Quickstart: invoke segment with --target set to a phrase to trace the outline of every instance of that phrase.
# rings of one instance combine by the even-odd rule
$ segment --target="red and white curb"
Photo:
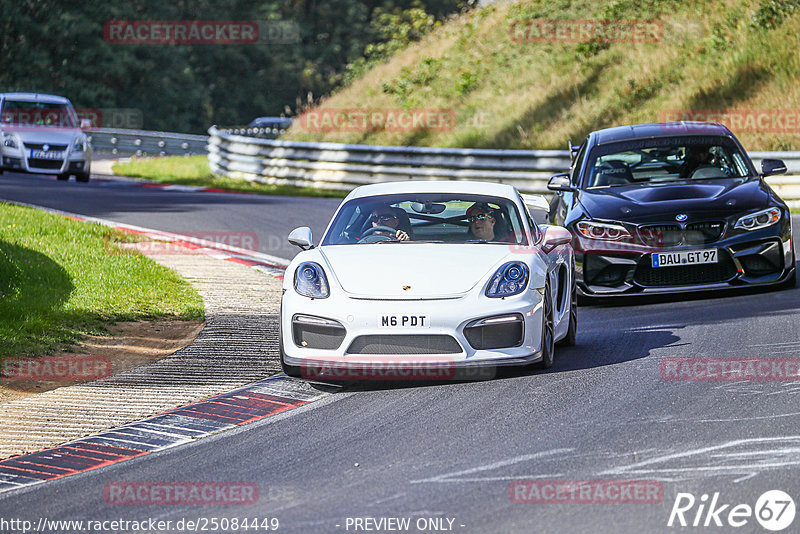
[[[142,179],[112,175],[104,175],[101,177],[92,176],[92,184],[99,187],[140,188],[154,189],[167,191],[190,192],[228,193],[229,194],[256,194],[256,193],[218,188],[199,186],[161,183]]]
[[[289,411],[321,399],[340,389],[330,385],[315,386],[310,383],[292,379],[282,373],[241,388],[166,412],[134,423],[69,442],[60,446],[0,461],[0,493],[14,490],[115,464],[133,458],[182,445],[207,436]]]

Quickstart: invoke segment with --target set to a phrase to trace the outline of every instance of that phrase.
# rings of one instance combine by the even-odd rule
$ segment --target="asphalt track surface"
[[[193,232],[223,243],[241,247],[240,241],[255,243],[250,248],[282,258],[290,259],[300,250],[288,243],[286,238],[291,230],[300,226],[310,226],[316,241],[320,238],[341,200],[334,198],[303,198],[226,193],[177,191],[143,187],[137,183],[93,177],[91,183],[78,184],[72,179],[68,182],[59,182],[48,176],[15,174],[6,172],[0,176],[0,198],[34,204],[158,230],[180,233]]]
[[[766,490],[784,490],[800,505],[800,382],[782,380],[686,381],[663,378],[659,365],[671,357],[795,359],[800,351],[800,289],[763,292],[751,291],[622,302],[581,308],[578,346],[557,349],[555,366],[547,371],[506,372],[491,381],[417,384],[376,384],[357,386],[293,411],[222,434],[123,463],[0,495],[0,518],[96,520],[171,520],[207,518],[279,518],[281,532],[389,532],[355,528],[355,518],[409,518],[408,532],[434,531],[417,529],[419,518],[443,519],[441,531],[480,532],[660,532],[680,529],[666,526],[678,493],[692,493],[698,502],[685,513],[687,531],[766,532],[752,515],[740,529],[728,526],[729,513],[736,504],[754,505]],[[283,236],[293,227],[310,223],[317,236],[339,201],[206,193],[175,193],[4,175],[0,179],[0,197],[171,231],[205,228]],[[242,481],[259,485],[258,504],[241,506],[124,506],[107,504],[103,492],[105,484],[124,481]],[[509,489],[516,481],[653,481],[664,490],[655,503],[569,503],[564,494],[554,503],[511,502]],[[722,527],[705,526],[708,501],[696,527],[692,526],[704,493],[710,502],[716,492]],[[784,532],[800,531],[800,516]]]

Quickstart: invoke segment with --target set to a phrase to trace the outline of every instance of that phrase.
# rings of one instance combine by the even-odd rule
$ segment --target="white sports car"
[[[366,185],[353,190],[340,205],[318,246],[314,246],[309,227],[296,228],[289,236],[289,242],[302,248],[285,272],[281,310],[280,354],[285,373],[312,379],[465,379],[493,377],[496,366],[539,364],[544,368],[552,366],[555,342],[576,343],[577,315],[573,251],[569,231],[559,226],[537,226],[519,192],[510,185],[473,182],[409,182]]]

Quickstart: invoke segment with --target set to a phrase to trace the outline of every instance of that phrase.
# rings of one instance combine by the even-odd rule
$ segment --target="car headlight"
[[[73,151],[78,152],[85,152],[87,148],[87,139],[84,137],[77,137],[73,144]]]
[[[10,133],[3,133],[3,146],[11,148],[18,148],[17,140],[15,135]]]
[[[529,276],[529,270],[526,264],[519,261],[513,261],[504,264],[497,270],[490,281],[486,291],[486,296],[492,298],[498,298],[516,295],[524,291],[527,285]]]
[[[738,229],[742,229],[750,231],[768,227],[780,221],[781,217],[781,209],[776,207],[771,207],[742,217],[737,221],[734,227]]]
[[[329,288],[327,280],[323,270],[319,264],[312,262],[306,262],[299,265],[295,272],[294,281],[294,287],[296,292],[301,295],[312,298],[327,298],[329,295]]]
[[[579,233],[584,237],[593,239],[613,241],[632,238],[630,234],[624,226],[618,224],[595,222],[579,221],[576,226]]]

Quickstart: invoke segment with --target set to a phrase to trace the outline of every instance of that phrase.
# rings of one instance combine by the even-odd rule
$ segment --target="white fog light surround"
[[[767,227],[777,223],[781,220],[781,209],[776,207],[772,207],[742,217],[735,223],[735,228],[751,231]]]
[[[621,225],[617,224],[596,222],[584,221],[579,221],[576,226],[579,233],[584,237],[592,239],[612,241],[627,239],[631,238],[630,233]]]
[[[329,295],[329,288],[327,279],[321,266],[314,262],[304,262],[299,265],[295,272],[294,281],[294,287],[296,292],[301,295],[312,298],[327,298]]]

